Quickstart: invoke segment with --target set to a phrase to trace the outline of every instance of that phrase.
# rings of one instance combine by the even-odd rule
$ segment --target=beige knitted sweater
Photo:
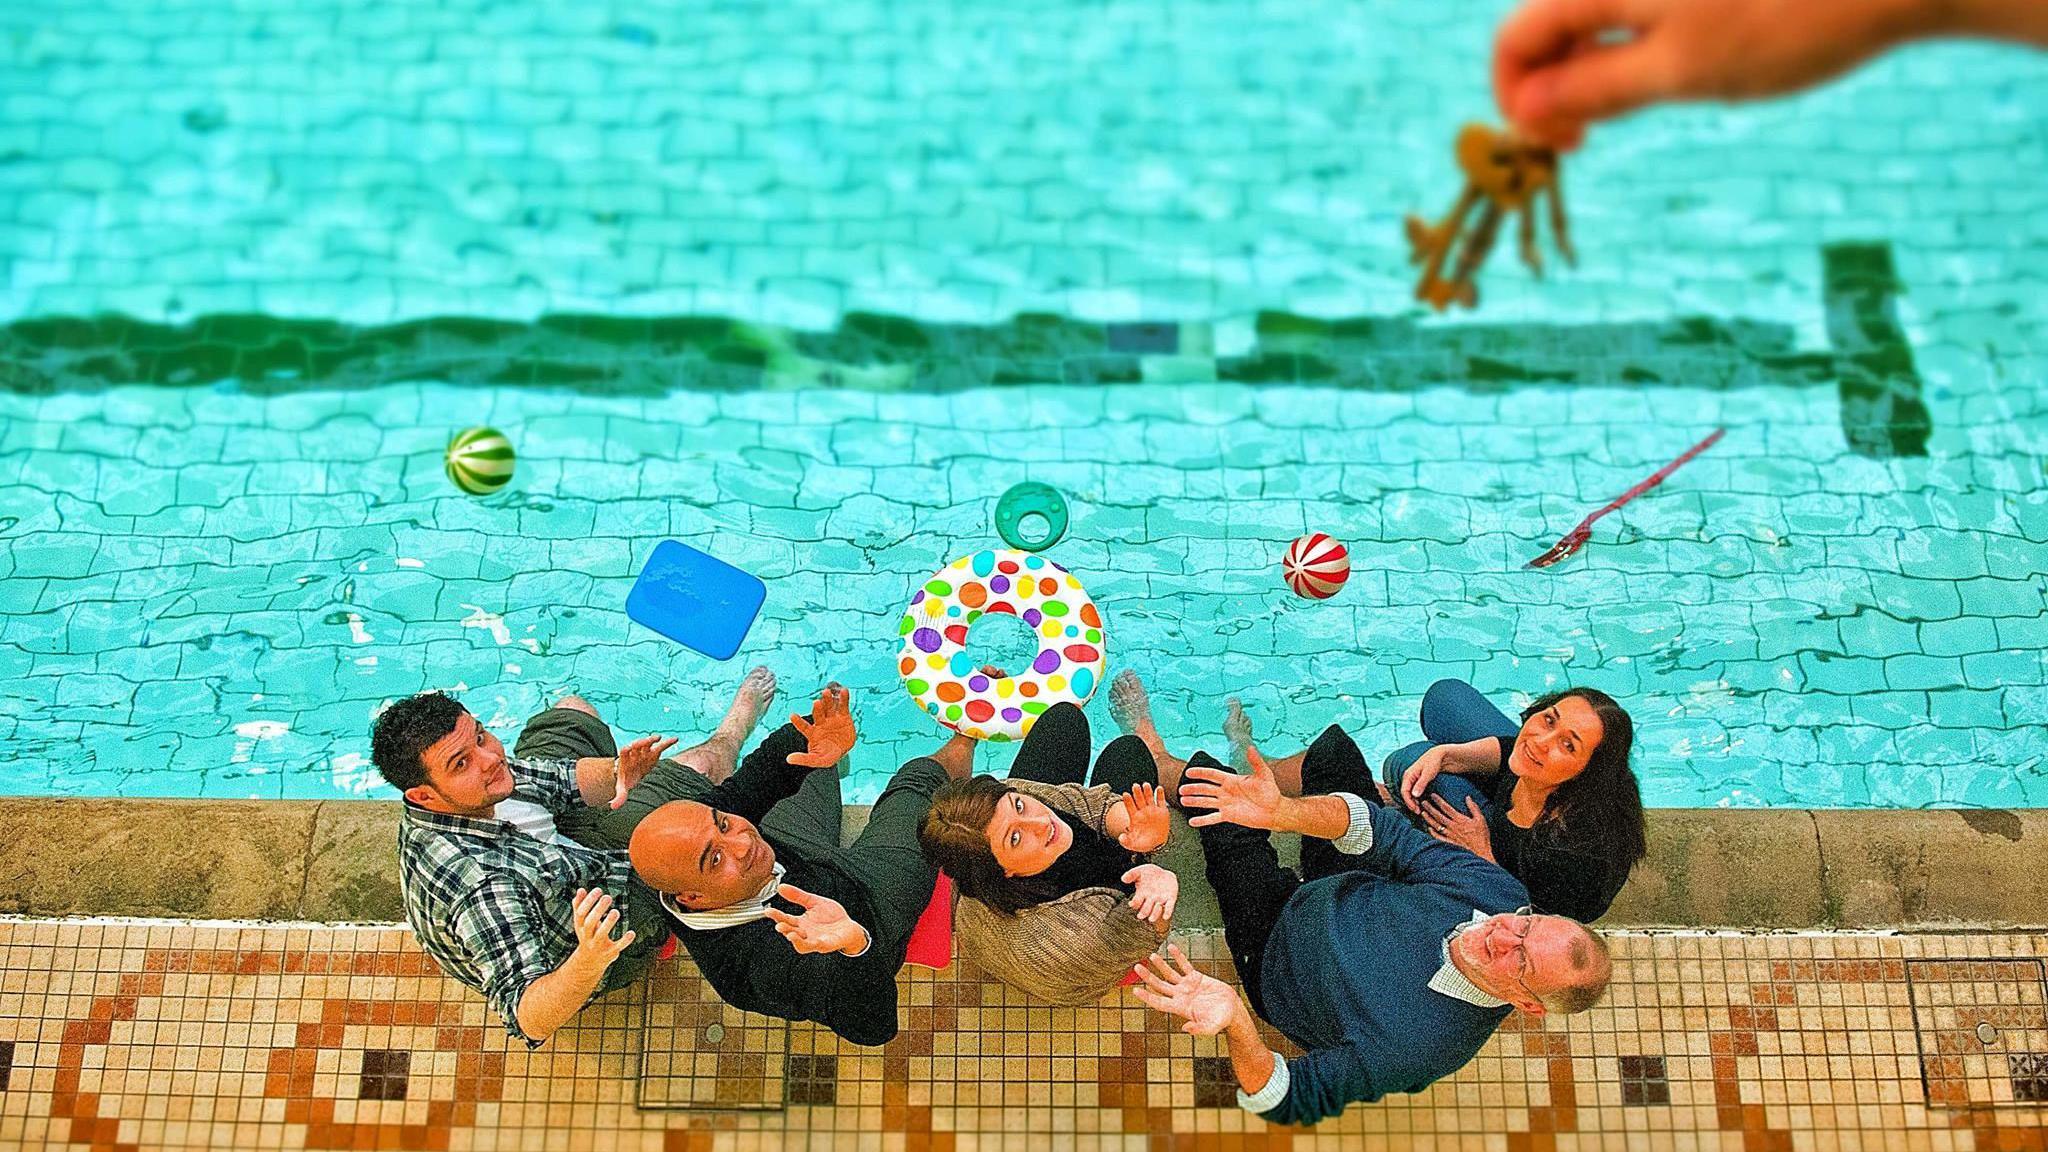
[[[1074,1005],[1093,1003],[1114,992],[1133,967],[1161,945],[1162,933],[1135,915],[1128,894],[1117,888],[1091,886],[1009,916],[968,897],[956,898],[954,927],[958,956],[1006,983],[1051,1004]],[[1053,785],[1017,780],[1010,785],[1106,836],[1105,817],[1120,795],[1107,786]]]

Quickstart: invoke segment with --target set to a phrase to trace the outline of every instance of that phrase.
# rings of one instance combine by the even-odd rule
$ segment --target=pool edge
[[[1656,809],[1649,812],[1651,855],[1637,870],[1602,926],[1764,929],[2016,929],[2048,926],[2048,810],[1934,810]],[[397,804],[386,801],[252,801],[148,800],[0,797],[0,913],[33,916],[155,916],[200,919],[391,922],[403,919],[395,869]],[[1213,897],[1202,880],[1198,843],[1181,827],[1163,855],[1184,881],[1179,924],[1192,930],[1219,925]],[[846,835],[864,827],[867,809],[849,807]]]

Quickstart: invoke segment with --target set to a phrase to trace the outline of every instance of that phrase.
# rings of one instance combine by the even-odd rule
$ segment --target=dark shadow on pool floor
[[[1322,320],[1269,311],[1258,318],[1255,347],[1246,355],[1214,355],[1209,324],[1086,322],[1048,314],[1023,314],[997,326],[934,324],[898,317],[852,312],[831,332],[805,332],[703,316],[637,317],[555,314],[528,323],[443,316],[371,327],[252,314],[210,315],[176,327],[118,316],[30,318],[0,328],[0,388],[30,394],[94,390],[115,385],[212,386],[228,381],[258,395],[436,379],[466,385],[568,387],[608,394],[660,395],[674,391],[826,388],[929,393],[1018,384],[1135,384],[1158,378],[1165,363],[1171,380],[1312,385],[1391,392],[1450,386],[1497,394],[1525,384],[1722,390],[1766,386],[1837,387],[1845,436],[1852,450],[1867,457],[1924,456],[1931,425],[1912,354],[1896,316],[1897,275],[1886,243],[1844,243],[1823,248],[1827,352],[1798,352],[1790,325],[1699,316],[1609,325],[1477,324],[1426,326],[1407,316]]]

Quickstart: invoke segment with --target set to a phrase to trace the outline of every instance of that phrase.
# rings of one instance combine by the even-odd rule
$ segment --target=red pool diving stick
[[[1723,428],[1715,431],[1674,460],[1609,503],[1588,516],[1547,551],[1529,562],[1528,567],[1541,568],[1550,566],[1574,554],[1589,540],[1591,526],[1602,517],[1622,507],[1645,492],[1655,487],[1686,463],[1721,439],[1725,432]]]

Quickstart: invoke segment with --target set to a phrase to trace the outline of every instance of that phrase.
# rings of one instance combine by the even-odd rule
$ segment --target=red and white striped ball
[[[1350,561],[1345,545],[1322,533],[1313,533],[1293,540],[1283,559],[1283,572],[1287,584],[1296,595],[1310,599],[1327,599],[1340,591],[1350,575]]]

